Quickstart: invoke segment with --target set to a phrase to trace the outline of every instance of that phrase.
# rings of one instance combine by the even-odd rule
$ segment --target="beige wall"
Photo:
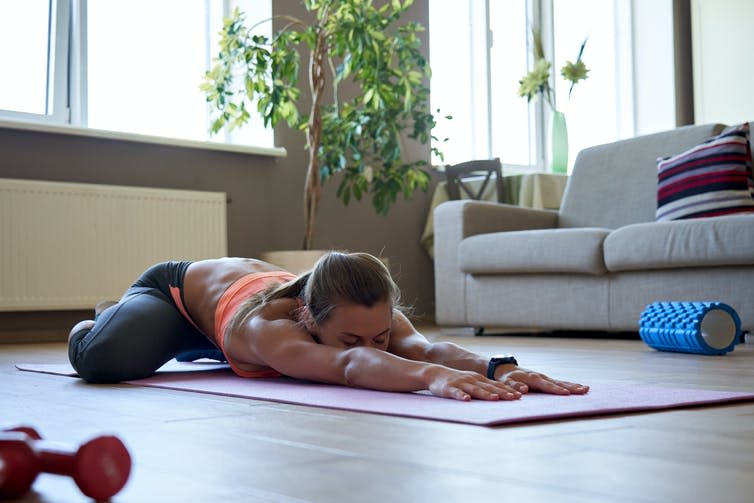
[[[266,249],[299,248],[303,234],[302,193],[306,157],[303,135],[280,127],[276,132],[276,143],[288,150],[287,158],[278,158],[88,137],[0,128],[0,177],[216,191],[225,191],[230,201],[228,208],[229,255],[254,256]],[[321,209],[315,233],[315,247],[366,251],[388,257],[392,271],[402,289],[405,302],[415,305],[417,315],[432,317],[434,309],[434,285],[432,263],[418,242],[427,214],[431,193],[419,193],[409,202],[400,200],[386,218],[377,215],[366,200],[346,207],[334,198],[338,180],[334,180],[324,186]],[[59,325],[65,325],[86,313],[30,313],[0,313],[0,342],[3,338],[2,331],[17,333],[28,328],[44,329],[53,337],[60,333]],[[298,0],[274,1],[275,12],[306,16]],[[427,1],[420,1],[413,6],[409,17],[426,25],[428,18]],[[409,159],[429,159],[428,147],[415,147],[409,153]]]
[[[713,123],[736,124],[752,120],[754,116],[754,97],[751,91],[751,83],[754,78],[754,67],[751,63],[751,55],[754,50],[754,31],[751,24],[754,19],[754,3],[750,0],[691,0],[691,29],[693,60],[694,117],[697,124]]]

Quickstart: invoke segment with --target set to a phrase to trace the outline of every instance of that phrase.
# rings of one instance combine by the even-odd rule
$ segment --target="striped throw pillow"
[[[658,179],[656,220],[673,220],[708,217],[747,212],[754,212],[754,179],[752,175],[752,156],[749,138],[749,123],[727,129],[703,143],[675,156],[658,159]]]

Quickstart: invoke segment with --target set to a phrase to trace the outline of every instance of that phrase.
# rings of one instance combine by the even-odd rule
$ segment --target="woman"
[[[405,392],[427,389],[437,396],[459,399],[512,400],[531,390],[557,394],[586,393],[589,387],[558,380],[518,367],[513,357],[489,360],[449,342],[429,343],[399,310],[399,290],[382,262],[370,254],[330,252],[321,258],[311,271],[298,277],[260,260],[233,258],[187,262],[167,262],[150,267],[116,303],[97,305],[95,320],[84,320],[72,328],[69,338],[69,360],[82,378],[90,382],[101,383],[136,379],[149,376],[167,361],[189,351],[221,350],[234,372],[243,377],[283,376],[372,389]]]

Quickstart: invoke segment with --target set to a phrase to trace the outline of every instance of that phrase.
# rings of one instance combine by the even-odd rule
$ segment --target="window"
[[[527,72],[528,50],[527,44],[528,36],[527,5],[523,0],[512,2],[490,2],[489,8],[490,26],[492,42],[490,48],[490,76],[492,93],[490,97],[489,106],[491,117],[491,131],[490,158],[499,157],[507,164],[522,165],[536,164],[536,152],[535,145],[536,131],[529,126],[532,118],[526,100],[518,96],[518,80]]]
[[[0,108],[24,113],[41,114],[47,113],[48,56],[51,42],[49,28],[50,6],[48,0],[29,0],[18,5],[16,13],[17,19],[4,13],[0,18],[0,46],[6,48],[13,47],[17,49],[0,51],[0,67],[7,69],[26,67],[26,78],[0,78]],[[27,44],[17,44],[21,39],[27,39]],[[16,20],[25,20],[21,24]]]
[[[610,142],[632,135],[633,131],[631,88],[630,52],[623,46],[630,31],[630,12],[622,12],[620,2],[607,2],[603,0],[554,0],[553,22],[554,26],[554,58],[558,72],[555,82],[555,90],[558,108],[565,113],[568,123],[570,166],[579,151],[586,147]],[[590,70],[588,79],[576,84],[570,99],[568,95],[569,84],[559,74],[559,70],[566,61],[575,61],[580,45],[588,35],[584,56],[584,60]],[[590,12],[589,16],[584,16],[583,12]]]
[[[206,106],[202,95],[197,89],[200,78],[206,68],[205,37],[196,35],[204,33],[206,15],[203,0],[130,0],[126,2],[89,1],[87,8],[87,125],[91,128],[135,132],[159,136],[171,136],[200,140],[206,138]],[[175,16],[178,11],[182,12],[179,18]]]
[[[125,2],[94,0],[25,0],[0,3],[0,41],[3,47],[18,47],[19,51],[1,51],[0,68],[13,69],[12,74],[25,76],[17,79],[0,78],[0,113],[3,117],[52,122],[95,129],[191,140],[225,142],[267,147],[273,147],[273,133],[254,117],[246,127],[233,133],[221,133],[213,137],[209,134],[210,112],[199,86],[216,52],[223,17],[237,4],[246,14],[248,25],[271,18],[271,0],[132,0]],[[258,28],[262,33],[271,34],[271,23],[263,23]]]
[[[620,3],[601,0],[529,0],[485,1],[432,0],[429,9],[432,108],[440,110],[435,136],[442,141],[440,148],[445,154],[445,163],[452,164],[472,159],[500,157],[508,172],[547,170],[547,140],[551,109],[540,100],[529,102],[518,96],[519,81],[532,65],[531,26],[538,26],[541,30],[546,58],[552,62],[552,82],[556,107],[565,113],[568,122],[570,167],[578,151],[586,147],[615,140],[632,134],[632,111],[630,67],[630,12],[623,12]],[[590,70],[588,79],[577,84],[569,100],[568,84],[560,75],[560,69],[567,60],[575,61],[581,42],[589,36],[583,59]],[[451,120],[442,119],[446,115],[453,116]]]
[[[29,0],[21,2],[0,2],[0,55],[0,108],[6,117],[23,119],[36,118],[62,120],[66,109],[66,46],[68,42],[68,29],[60,29],[69,14],[66,4],[47,0]]]

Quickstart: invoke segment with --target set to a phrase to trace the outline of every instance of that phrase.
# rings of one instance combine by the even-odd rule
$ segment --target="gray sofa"
[[[744,330],[754,329],[754,213],[666,222],[655,222],[657,179],[656,159],[685,151],[724,130],[721,124],[686,127],[585,149],[577,157],[559,211],[548,211],[480,201],[450,201],[435,208],[435,236],[436,323],[448,327],[498,327],[531,331],[572,330],[637,331],[640,314],[649,303],[659,300],[718,300],[730,304],[740,315]]]

